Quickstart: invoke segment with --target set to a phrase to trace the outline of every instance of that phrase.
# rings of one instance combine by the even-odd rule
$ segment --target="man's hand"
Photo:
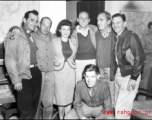
[[[21,31],[20,33],[20,28],[16,26],[12,27],[10,30],[11,34],[10,38],[11,40],[18,39],[20,35]]]
[[[132,79],[130,79],[128,83],[128,86],[127,87],[128,91],[134,90],[135,89],[136,81]]]
[[[22,86],[22,82],[18,82],[20,83],[16,83],[14,86],[14,89],[19,92],[21,91],[23,87]]]

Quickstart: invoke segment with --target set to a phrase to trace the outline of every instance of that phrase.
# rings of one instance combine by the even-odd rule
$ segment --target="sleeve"
[[[77,39],[76,39],[73,37],[72,36],[70,40],[72,44],[71,46],[70,46],[73,52],[71,56],[69,57],[72,58],[73,58],[73,61],[76,57],[77,50],[78,48],[78,44]]]
[[[75,97],[73,104],[75,110],[79,117],[80,118],[85,117],[84,113],[83,112],[82,105],[81,101],[82,103],[82,95],[81,97],[79,82],[76,86]]]
[[[5,55],[5,59],[4,62],[5,60],[5,65],[9,76],[13,84],[15,84],[21,82],[21,77],[19,76],[19,72],[17,66],[17,48],[16,50],[17,46],[17,39],[11,40],[10,41],[9,35],[10,37],[10,33],[8,33],[4,40]]]
[[[100,97],[102,97],[104,101],[103,108],[101,112],[102,113],[98,115],[100,116],[96,117],[99,119],[103,119],[104,115],[108,115],[109,113],[109,115],[114,114],[113,108],[112,107],[112,103],[110,91],[108,84],[106,83],[104,87],[105,88],[101,90],[104,90],[103,94],[104,95]]]
[[[141,72],[143,66],[146,59],[146,58],[143,48],[141,44],[141,42],[139,38],[136,34],[133,34],[131,37],[130,43],[131,49],[131,51],[134,57],[134,63],[133,70],[131,75],[131,79],[136,80],[137,80],[138,77]]]
[[[104,99],[103,110],[109,111],[112,110],[112,103],[110,91],[108,84],[105,84],[104,94],[103,98],[104,96]]]

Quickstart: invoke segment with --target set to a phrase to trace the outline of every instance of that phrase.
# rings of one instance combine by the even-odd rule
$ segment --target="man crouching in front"
[[[74,108],[65,115],[65,119],[88,119],[92,118],[99,119],[114,119],[113,111],[112,107],[112,103],[110,93],[109,87],[107,82],[99,79],[99,68],[91,63],[84,68],[84,72],[83,73],[84,79],[83,79],[77,83],[76,88],[74,102],[73,104]]]

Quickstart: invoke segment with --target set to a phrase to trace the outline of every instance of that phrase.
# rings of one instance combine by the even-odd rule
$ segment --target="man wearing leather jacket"
[[[111,68],[111,80],[115,80],[118,86],[116,89],[117,98],[115,108],[115,118],[118,119],[130,119],[130,114],[132,111],[133,102],[135,98],[138,91],[139,84],[141,79],[141,75],[142,68],[144,64],[145,59],[145,55],[139,38],[136,34],[131,31],[130,31],[125,27],[126,23],[125,15],[118,13],[117,13],[112,16],[112,27],[114,31],[117,35],[115,40],[115,44],[113,48],[112,49]]]

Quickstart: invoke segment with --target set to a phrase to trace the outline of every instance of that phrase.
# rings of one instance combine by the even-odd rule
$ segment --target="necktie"
[[[89,91],[90,96],[93,97],[95,95],[95,91],[92,87]]]

